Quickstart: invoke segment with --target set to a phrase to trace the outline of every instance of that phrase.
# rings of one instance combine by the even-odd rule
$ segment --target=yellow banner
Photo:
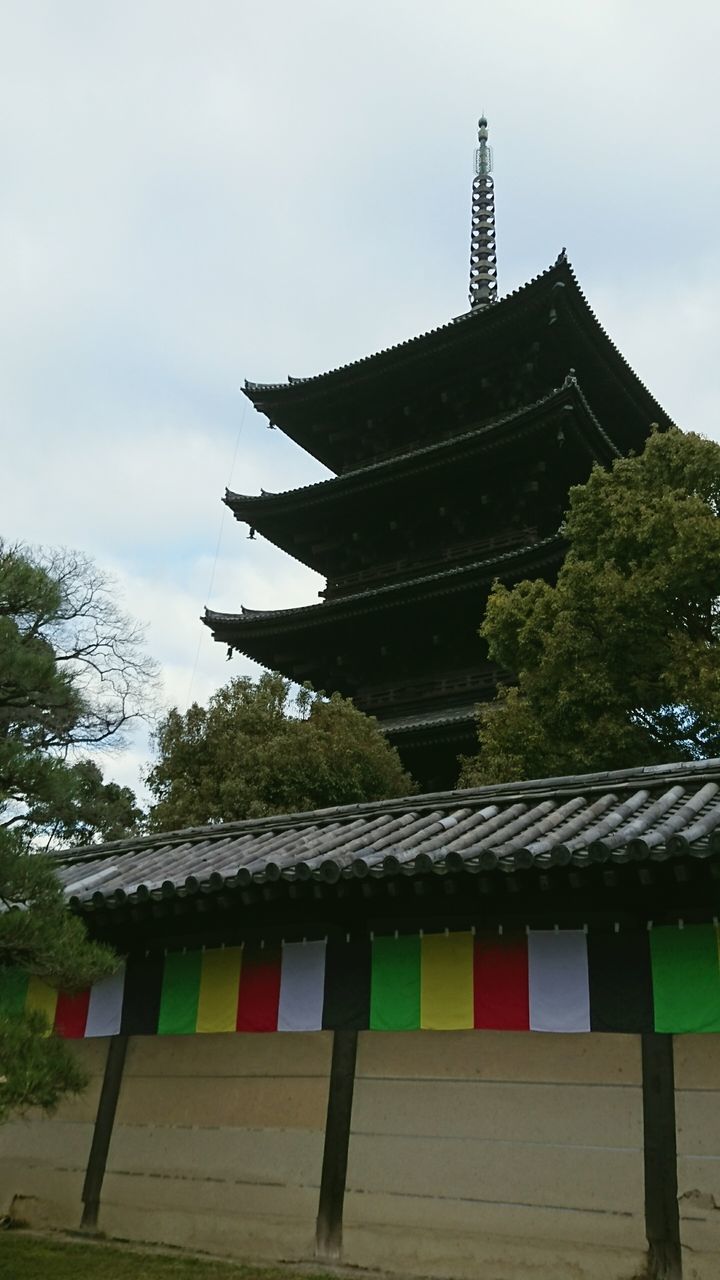
[[[229,948],[217,950],[207,950],[202,957],[200,988],[197,1017],[197,1032],[227,1032],[236,1030],[238,995],[242,952],[240,948]]]
[[[473,989],[473,937],[471,933],[451,933],[424,936],[422,940],[421,965],[421,1028],[435,1030],[455,1030],[472,1028],[474,1024]]]

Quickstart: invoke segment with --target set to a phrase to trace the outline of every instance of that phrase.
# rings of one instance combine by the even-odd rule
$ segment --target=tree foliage
[[[246,677],[236,678],[212,696],[206,709],[194,703],[185,714],[173,709],[160,724],[155,739],[157,760],[146,781],[155,801],[149,812],[150,828],[160,830],[380,799],[410,793],[414,785],[373,719],[364,715],[349,701],[336,694],[328,699],[303,688],[293,702],[289,682],[279,675],[266,673],[256,683]]]
[[[68,911],[47,850],[55,843],[72,844],[123,835],[134,826],[140,814],[131,790],[104,783],[99,767],[86,753],[105,744],[122,740],[123,729],[140,711],[155,669],[143,652],[141,632],[118,608],[110,585],[87,559],[70,552],[36,553],[0,542],[0,988],[9,983],[18,970],[70,991],[84,987],[113,970],[117,962],[112,952],[88,941],[83,924]],[[85,1078],[65,1045],[42,1034],[48,1030],[39,1014],[11,1016],[6,1010],[0,1017],[0,1120],[12,1111],[36,1105],[50,1109],[65,1092],[81,1089]]]
[[[106,947],[88,941],[83,922],[69,913],[50,857],[21,849],[18,832],[6,832],[0,835],[0,994],[15,972],[23,971],[70,992],[86,986],[113,971],[118,961]],[[0,1122],[9,1112],[35,1106],[52,1109],[66,1092],[77,1092],[85,1085],[85,1076],[63,1042],[46,1037],[48,1029],[40,1013],[15,1015],[0,1012]]]
[[[479,717],[479,755],[464,762],[462,785],[671,762],[720,754],[720,445],[677,429],[652,434],[641,456],[616,461],[609,472],[595,466],[587,483],[572,490],[564,530],[570,549],[555,586],[540,580],[522,582],[511,589],[495,583],[481,630],[493,661],[516,674],[516,684],[500,689],[497,698]]]
[[[124,728],[146,709],[156,667],[144,654],[141,629],[118,609],[112,586],[86,557],[67,551],[40,553],[0,543],[0,830],[22,832],[25,845],[86,843],[97,836],[108,839],[132,829],[140,815],[131,790],[103,782],[100,768],[86,757],[89,750],[122,744]]]
[[[52,1113],[63,1096],[81,1093],[88,1083],[87,1075],[62,1041],[48,1036],[46,1023],[41,1015],[34,1013],[24,1017],[0,1016],[0,1124],[15,1114],[22,1114],[32,1107],[37,1107]]]

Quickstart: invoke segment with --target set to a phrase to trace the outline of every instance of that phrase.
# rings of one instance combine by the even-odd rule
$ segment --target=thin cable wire
[[[214,585],[216,570],[221,546],[227,507],[223,502],[210,578],[206,596],[207,602],[211,597]],[[234,471],[247,411],[247,400],[244,398],[241,417],[236,437],[232,460],[226,488],[231,488]],[[190,705],[194,683],[197,672],[202,643],[205,638],[200,630],[195,658],[189,683],[186,703]]]

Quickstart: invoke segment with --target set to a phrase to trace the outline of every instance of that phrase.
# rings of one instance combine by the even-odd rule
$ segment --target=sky
[[[718,165],[720,6],[709,0],[501,0],[153,0],[3,0],[0,12],[0,533],[10,541],[79,548],[115,577],[120,601],[147,629],[147,646],[163,668],[162,706],[203,701],[232,675],[259,672],[252,662],[227,656],[199,621],[203,608],[286,607],[315,602],[321,579],[235,522],[220,500],[226,486],[247,493],[295,487],[330,474],[255,412],[241,392],[244,379],[268,381],[321,372],[436,326],[467,310],[470,198],[478,114],[487,113],[494,151],[500,295],[546,268],[565,245],[590,304],[634,369],[679,425],[720,439],[720,182]],[[149,756],[147,732],[140,727],[126,747],[103,761],[106,774],[139,789]]]

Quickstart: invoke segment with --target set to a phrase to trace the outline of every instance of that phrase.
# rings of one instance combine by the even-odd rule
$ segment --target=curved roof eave
[[[340,385],[345,381],[372,377],[385,362],[387,357],[399,353],[409,360],[422,357],[426,347],[439,339],[439,335],[448,335],[462,325],[482,323],[484,327],[493,328],[499,317],[504,320],[509,304],[517,305],[518,298],[527,297],[547,283],[554,274],[559,276],[564,265],[569,271],[569,277],[577,287],[576,279],[563,250],[552,265],[523,285],[507,294],[491,307],[469,311],[439,326],[371,354],[318,374],[301,377],[288,376],[287,382],[271,383],[255,382],[245,379],[243,393],[260,409],[264,400],[297,398],[305,392],[322,392],[329,385]]]
[[[558,407],[569,400],[574,400],[581,406],[593,428],[612,457],[621,457],[621,453],[593,412],[577,380],[568,376],[565,384],[530,404],[472,430],[373,462],[348,472],[279,493],[242,494],[226,489],[223,501],[230,508],[237,519],[256,527],[255,518],[293,505],[299,500],[306,504],[309,498],[313,505],[332,499],[339,493],[381,483],[419,458],[429,463],[475,442],[489,441],[496,435],[502,435],[550,407]]]
[[[558,286],[569,285],[576,304],[575,320],[589,322],[606,347],[612,362],[618,366],[622,374],[649,403],[652,413],[668,423],[672,420],[629,364],[598,319],[580,286],[572,265],[563,250],[552,265],[490,307],[467,312],[443,325],[367,356],[322,373],[301,378],[291,377],[285,383],[263,383],[246,380],[244,392],[260,412],[267,412],[272,405],[296,403],[350,383],[374,378],[387,367],[390,358],[398,364],[425,358],[428,350],[445,344],[452,334],[458,333],[467,325],[490,331],[505,323],[534,297]]]
[[[414,733],[420,729],[442,728],[451,725],[465,725],[476,722],[477,714],[477,701],[458,708],[444,708],[434,712],[427,711],[399,717],[395,720],[391,719],[378,721],[379,727],[384,734],[395,737],[407,733]]]
[[[486,560],[452,568],[406,581],[386,585],[337,599],[291,609],[259,610],[243,607],[239,614],[216,611],[206,608],[201,621],[213,631],[229,627],[245,628],[249,639],[251,627],[258,631],[264,624],[287,623],[322,625],[342,617],[365,611],[364,606],[369,606],[371,610],[403,604],[406,594],[425,588],[426,593],[435,594],[438,583],[445,584],[440,594],[462,590],[466,581],[479,573],[483,580],[491,580],[502,572],[513,567],[513,561],[522,566],[527,561],[528,568],[540,562],[545,563],[560,557],[565,545],[561,534],[557,533],[536,543],[506,552]],[[224,637],[222,643],[229,643]],[[232,645],[239,650],[240,645]]]
[[[660,417],[671,424],[672,420],[636,372],[622,353],[599,320],[580,285],[573,267],[569,260],[565,259],[568,273],[574,289],[575,298],[581,305],[583,314],[589,318],[609,349],[613,358],[621,367],[624,373],[648,399]]]

